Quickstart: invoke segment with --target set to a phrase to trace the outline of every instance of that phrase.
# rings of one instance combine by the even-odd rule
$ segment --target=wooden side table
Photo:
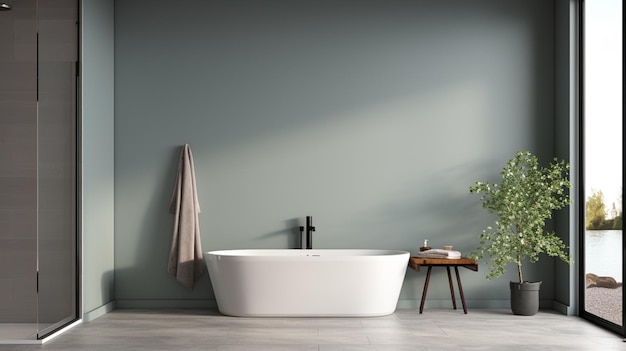
[[[454,267],[458,287],[464,312],[467,315],[467,310],[458,269],[459,266],[464,267],[473,271],[478,271],[478,264],[476,260],[464,257],[457,259],[433,258],[411,257],[409,261],[409,266],[416,271],[420,271],[420,266],[426,266],[428,269],[423,291],[419,312],[422,314],[426,297],[431,274],[432,267],[437,266],[446,267],[448,276],[449,284],[453,306],[456,310],[456,303],[451,274],[450,267]]]

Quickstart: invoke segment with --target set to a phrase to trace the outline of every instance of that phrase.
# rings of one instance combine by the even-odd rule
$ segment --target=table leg
[[[457,310],[456,302],[453,285],[450,268],[449,266],[446,266],[448,277],[450,290],[453,307],[453,309]]]
[[[461,282],[459,273],[458,268],[457,266],[454,266],[457,279],[457,282],[462,303],[463,307],[464,313],[467,314],[467,309],[464,297],[464,295]]]
[[[421,314],[423,311],[425,301],[430,278],[431,274],[432,266],[429,266],[428,269],[426,278],[424,286],[423,294],[421,300],[420,308],[419,313]]]

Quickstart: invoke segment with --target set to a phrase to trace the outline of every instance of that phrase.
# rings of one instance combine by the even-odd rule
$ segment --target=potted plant
[[[501,173],[502,179],[501,183],[477,182],[469,188],[470,193],[480,194],[483,207],[498,217],[494,227],[488,226],[479,236],[480,244],[470,255],[477,259],[482,259],[487,253],[491,259],[489,265],[490,271],[485,278],[490,279],[503,275],[507,264],[514,263],[517,267],[519,282],[510,282],[511,294],[511,307],[514,314],[523,315],[534,315],[539,309],[539,289],[541,282],[532,282],[524,280],[522,267],[525,262],[536,263],[542,254],[558,258],[571,264],[572,260],[562,240],[552,231],[545,231],[546,221],[552,217],[553,211],[563,208],[571,203],[568,190],[572,187],[569,178],[569,163],[555,159],[548,167],[539,167],[538,158],[528,151],[517,151],[514,158],[508,161]]]

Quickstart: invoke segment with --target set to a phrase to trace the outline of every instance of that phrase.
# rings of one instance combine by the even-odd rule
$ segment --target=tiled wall
[[[0,323],[38,322],[50,324],[71,316],[75,310],[76,234],[76,167],[76,116],[77,0],[38,1],[30,0],[15,3],[12,11],[0,13]],[[37,271],[39,271],[39,291],[37,291]]]
[[[13,11],[0,13],[0,113],[0,322],[34,322],[36,317],[36,215],[37,118],[36,91],[37,87],[36,46],[36,14],[33,0],[16,3]]]
[[[38,159],[38,234],[39,248],[38,252],[39,272],[38,322],[48,324],[72,317],[75,313],[76,281],[76,162],[76,92],[77,30],[78,2],[74,0],[40,1],[38,6],[39,48]]]

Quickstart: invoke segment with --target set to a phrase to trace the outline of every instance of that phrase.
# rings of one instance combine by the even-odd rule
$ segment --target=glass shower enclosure
[[[78,224],[77,119],[78,15],[78,0],[0,0],[0,343],[19,340],[39,340],[76,320],[79,312],[78,289]]]

